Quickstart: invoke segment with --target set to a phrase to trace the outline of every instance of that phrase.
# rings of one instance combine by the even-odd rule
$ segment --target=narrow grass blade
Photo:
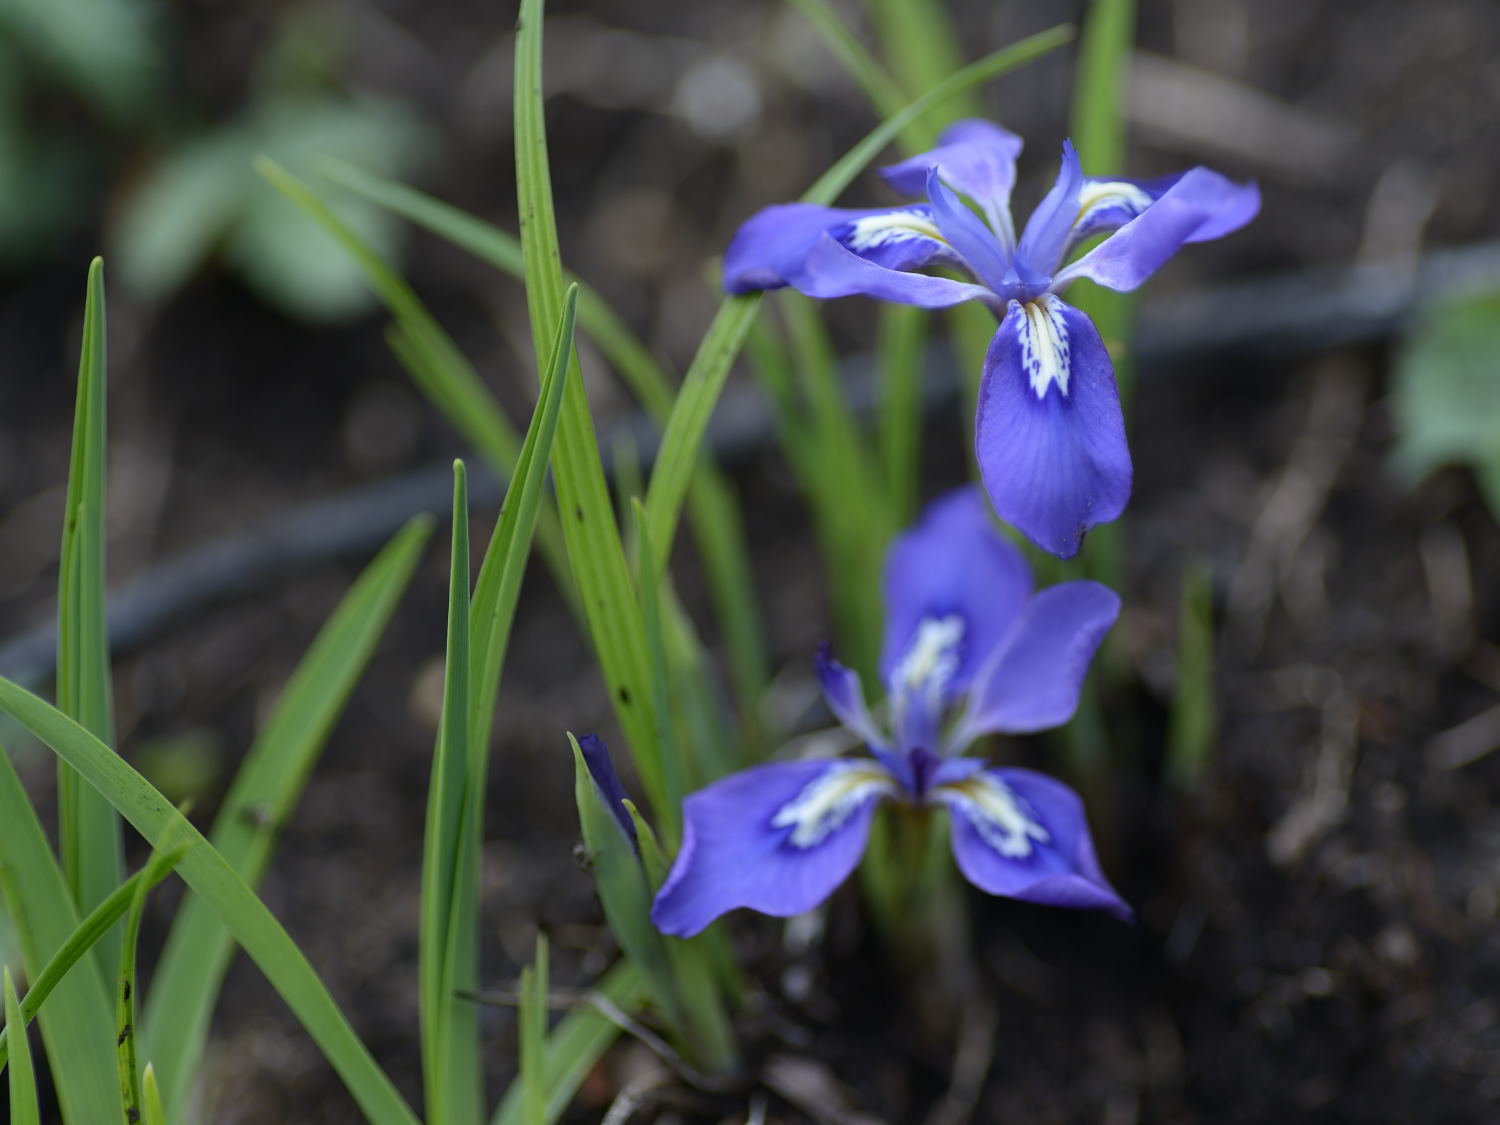
[[[650,676],[653,708],[660,721],[658,731],[664,790],[667,799],[659,815],[659,821],[670,844],[674,847],[681,837],[681,803],[685,793],[684,776],[689,771],[682,758],[685,749],[677,738],[673,716],[671,684],[665,646],[662,608],[669,579],[664,569],[658,569],[656,554],[639,498],[631,499],[631,514],[639,555],[638,578],[640,612],[650,663]]]
[[[735,358],[739,354],[763,298],[757,295],[727,297],[722,303],[691,364],[667,424],[645,504],[653,537],[665,553],[673,542],[683,500],[708,421]],[[1074,32],[1064,24],[1022,40],[956,72],[879,125],[815,182],[802,198],[807,202],[832,204],[855,177],[901,132],[936,106],[982,82],[1021,65],[1067,42]]]
[[[6,1029],[15,1031],[15,1048],[9,1061],[9,1120],[12,1125],[39,1125],[40,1113],[36,1083],[29,1043],[25,1030],[26,1025],[8,965],[0,973],[3,978],[3,999]]]
[[[119,969],[115,981],[117,1063],[121,1103],[126,1122],[138,1122],[142,1115],[142,1096],[137,1065],[137,1011],[138,1007],[136,961],[140,927],[148,892],[170,872],[186,851],[186,846],[181,844],[174,848],[168,842],[155,849],[139,877],[131,880],[135,885],[130,901],[121,946]]]
[[[757,710],[768,685],[766,642],[748,564],[750,554],[737,495],[730,479],[705,456],[690,483],[687,499],[690,520],[724,642],[734,694],[740,706],[741,734],[753,757],[764,748],[765,736]],[[498,228],[406,186],[374,177],[349,165],[330,161],[325,169],[330,178],[515,277],[525,279],[524,258],[519,241]],[[671,413],[675,392],[672,379],[599,295],[565,273],[565,279],[580,285],[577,316],[579,327],[596,345],[654,419],[663,424]]]
[[[837,61],[858,85],[881,117],[889,117],[899,112],[909,99],[904,89],[865,48],[847,27],[826,0],[790,0],[793,5],[813,27]],[[913,145],[924,143],[929,137],[912,137]],[[914,88],[925,88],[924,84]]]
[[[1125,81],[1134,35],[1136,0],[1092,0],[1081,38],[1071,122],[1071,134],[1085,175],[1105,177],[1123,175],[1126,154]],[[1134,385],[1132,334],[1136,294],[1110,290],[1086,281],[1069,292],[1068,300],[1091,318],[1110,352],[1122,406],[1129,421]],[[1083,559],[1088,576],[1117,589],[1124,582],[1125,520],[1095,528]],[[1107,677],[1119,678],[1124,660],[1122,641],[1114,636],[1106,639],[1100,661]]]
[[[618,527],[615,521],[592,420],[580,379],[574,376],[565,392],[553,462],[556,491],[569,558],[586,612],[590,634],[611,702],[655,811],[662,813],[666,797],[649,676],[649,659]],[[551,190],[543,105],[541,52],[544,6],[541,0],[522,0],[516,37],[515,74],[515,143],[518,199],[532,336],[541,368],[541,351],[563,309],[564,285]]]
[[[423,304],[416,293],[385,260],[301,181],[268,158],[260,157],[255,166],[262,176],[323,227],[363,269],[369,282],[396,322],[388,338],[395,354],[427,397],[486,459],[499,480],[510,480],[520,449],[521,439],[467,359]],[[555,517],[544,514],[537,535],[538,547],[569,603],[574,606],[572,583]]]
[[[587,1076],[620,1032],[620,1025],[605,1012],[627,1013],[645,1003],[645,993],[638,970],[627,958],[610,970],[591,993],[591,1000],[566,1014],[548,1037],[544,1049],[544,1088],[547,1093],[545,1120],[549,1125],[560,1117]],[[525,1110],[521,1082],[512,1083],[489,1125],[525,1125]]]
[[[945,0],[867,0],[867,6],[894,77],[906,90],[913,93],[930,89],[961,69],[963,60],[958,34],[949,15]],[[982,107],[974,92],[970,90],[957,95],[925,121],[930,132],[923,140],[923,148],[932,143],[940,127],[960,118],[981,115]]]
[[[478,1114],[478,1090],[460,1087],[460,1081],[473,1074],[465,1057],[477,1042],[477,1013],[471,1005],[457,998],[450,954],[455,944],[449,936],[455,901],[461,893],[459,872],[463,861],[466,806],[476,799],[470,790],[469,639],[470,604],[467,480],[462,462],[455,462],[448,623],[442,712],[432,768],[425,825],[419,942],[420,1018],[423,1071],[428,1120],[437,1122],[466,1121]]]
[[[140,888],[147,893],[168,875],[189,847],[184,843],[154,854],[152,862],[120,886],[85,918],[34,978],[22,1003],[23,1020],[27,1022],[35,1018],[44,1003],[78,961],[85,956],[102,935],[124,916]],[[0,1067],[6,1062],[8,1046],[8,1029],[0,1032]]]
[[[7,754],[0,748],[0,873],[0,887],[17,933],[30,981],[39,982],[50,959],[67,945],[78,926],[78,915],[61,869]],[[69,1122],[113,1121],[119,1110],[115,1074],[110,996],[94,958],[90,958],[59,985],[40,1022],[43,1039],[64,1119]],[[100,930],[101,934],[117,921],[118,913]]]
[[[280,828],[289,819],[333,727],[366,666],[412,575],[433,527],[430,517],[414,518],[385,546],[347,593],[305,654],[247,755],[225,797],[210,837],[219,853],[249,885],[258,884],[271,858]],[[143,1054],[152,1059],[168,1109],[175,1114],[184,1106],[206,1042],[211,1017],[234,949],[233,935],[213,904],[197,896],[186,896],[171,927],[154,975],[142,1022]]]
[[[337,1072],[372,1125],[418,1125],[417,1119],[354,1033],[321,980],[285,930],[223,856],[133,768],[76,722],[9,680],[0,677],[0,711],[12,716],[98,790],[148,840],[158,846],[169,828],[181,833],[192,845],[177,870],[192,890],[216,905],[237,940],[271,982]],[[85,1122],[111,1120],[117,1106],[111,1065],[109,1109],[100,1114],[69,1119]],[[110,1018],[106,1007],[100,1025],[107,1030]]]
[[[106,433],[106,333],[102,259],[95,259],[89,268],[70,466],[60,559],[57,706],[109,745],[114,742],[109,654],[104,605],[104,528]],[[62,765],[58,780],[60,850],[69,886],[78,910],[85,913],[105,898],[122,879],[122,845],[119,819],[106,802]],[[106,936],[95,951],[102,974],[112,975],[119,939]]]
[[[888,305],[882,307],[876,355],[876,378],[880,389],[877,421],[878,447],[891,526],[905,527],[915,518],[918,498],[923,411],[922,406],[923,353],[927,338],[928,314],[923,310],[908,306]]]
[[[1176,678],[1169,719],[1166,772],[1170,783],[1180,787],[1190,787],[1200,776],[1212,757],[1217,733],[1217,722],[1214,683],[1214,623],[1211,570],[1202,558],[1189,561],[1182,574],[1176,660]]]
[[[168,1122],[153,1064],[147,1062],[142,1077],[142,1125],[167,1125]]]
[[[520,1055],[519,1076],[522,1092],[522,1125],[546,1125],[548,1096],[545,1051],[548,1017],[549,969],[547,940],[544,934],[538,933],[533,964],[522,971],[520,986],[519,1037]]]

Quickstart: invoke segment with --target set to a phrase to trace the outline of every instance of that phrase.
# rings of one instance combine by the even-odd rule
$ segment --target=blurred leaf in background
[[[1395,466],[1413,481],[1446,464],[1468,465],[1474,471],[1492,512],[1500,520],[1500,291],[1452,297],[1430,308],[1403,345],[1394,371],[1393,410],[1396,428]]]
[[[12,43],[32,75],[76,93],[101,115],[115,122],[130,119],[148,105],[156,91],[163,61],[158,49],[163,40],[156,22],[156,6],[146,0],[0,0],[0,43]],[[8,67],[0,75],[10,75]]]
[[[162,153],[124,201],[113,229],[113,250],[124,283],[145,299],[166,299],[216,252],[262,297],[291,315],[308,320],[336,320],[369,308],[374,300],[359,269],[330,236],[252,172],[253,158],[263,153],[295,173],[311,174],[323,157],[337,157],[389,177],[408,173],[426,146],[427,133],[410,110],[398,103],[349,93],[340,88],[343,27],[325,8],[312,5],[290,9],[261,59],[251,99],[239,121],[188,137]],[[400,224],[386,212],[350,195],[330,200],[340,218],[384,256],[393,258]]]

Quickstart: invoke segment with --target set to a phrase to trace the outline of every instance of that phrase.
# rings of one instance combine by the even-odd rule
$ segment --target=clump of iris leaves
[[[744,987],[721,924],[683,941],[662,935],[649,916],[683,834],[682,801],[693,790],[766,758],[784,736],[763,717],[770,676],[736,495],[702,438],[733,361],[744,351],[776,407],[786,454],[810,504],[842,654],[855,674],[872,678],[880,652],[881,559],[891,539],[917,515],[921,365],[931,314],[904,306],[881,308],[878,414],[868,435],[845,403],[827,336],[814,304],[796,293],[777,293],[778,323],[760,319],[763,293],[726,296],[683,378],[665,372],[598,296],[565,274],[558,254],[542,103],[543,0],[523,0],[515,48],[515,140],[521,239],[352,164],[325,162],[316,188],[263,158],[257,170],[338,242],[391,313],[389,344],[411,377],[508,488],[499,520],[471,583],[465,467],[455,464],[449,613],[442,714],[432,765],[423,853],[418,970],[424,1106],[419,1118],[358,1038],[314,968],[256,893],[276,839],[431,536],[432,520],[416,518],[376,556],[325,625],[257,737],[206,836],[115,751],[103,561],[106,357],[103,265],[90,268],[62,551],[55,705],[0,679],[0,708],[57,755],[59,850],[55,854],[8,757],[0,751],[0,884],[22,964],[4,970],[5,1030],[0,1039],[14,1125],[39,1121],[36,1067],[24,1027],[37,1020],[63,1121],[78,1124],[196,1121],[194,1093],[222,980],[236,947],[244,950],[286,1002],[369,1120],[382,1125],[540,1125],[557,1119],[616,1036],[647,1023],[687,1076],[711,1085],[741,1068],[733,1015]],[[519,980],[519,1075],[498,1106],[486,1106],[476,993],[486,985],[480,962],[479,869],[492,717],[524,566],[533,550],[545,561],[595,652],[650,817],[597,780],[574,740],[580,825],[605,913],[623,954],[584,1001],[551,1022],[546,939]],[[930,149],[944,124],[975,115],[977,87],[1071,41],[1073,28],[1055,27],[964,66],[938,0],[884,0],[869,6],[885,59],[874,58],[821,0],[796,4],[868,95],[881,123],[809,189],[803,201],[827,205],[893,143],[910,155]],[[536,352],[539,394],[529,425],[519,432],[415,292],[327,198],[334,185],[375,209],[425,227],[524,282]],[[1097,0],[1082,36],[1071,134],[1088,174],[1114,170],[1123,160],[1118,91],[1133,18],[1130,2]],[[580,380],[574,327],[586,334],[663,429],[650,478],[625,465],[613,497]],[[1206,578],[1186,566],[1180,678],[1169,749],[1173,776],[1190,777],[1213,739]],[[727,663],[727,692],[675,595],[667,557],[683,518],[695,538]],[[189,887],[144,995],[135,987],[137,937],[146,896],[169,876]],[[1129,299],[1088,286],[1071,296],[1110,342],[1123,401],[1129,402]],[[1087,576],[1117,586],[1120,540],[1115,524],[1097,529],[1078,563],[1035,557],[1044,581]],[[1085,691],[1079,717],[1057,740],[1076,774],[1107,768],[1096,700]],[[996,320],[973,305],[949,314],[955,342],[976,374]],[[123,824],[128,822],[154,849],[142,869],[124,878]]]

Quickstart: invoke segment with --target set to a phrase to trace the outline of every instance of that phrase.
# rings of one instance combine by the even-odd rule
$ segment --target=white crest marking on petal
[[[1079,194],[1079,211],[1074,223],[1075,229],[1087,226],[1091,220],[1104,210],[1118,207],[1128,212],[1129,217],[1134,217],[1149,207],[1153,201],[1149,193],[1135,184],[1123,181],[1094,181],[1085,183]]]
[[[808,848],[820,843],[852,816],[867,801],[880,794],[895,794],[896,786],[889,773],[875,762],[833,762],[827,770],[808,783],[797,796],[779,809],[770,822],[774,828],[793,828],[787,840],[798,848]]]
[[[936,798],[966,814],[986,844],[1005,857],[1017,859],[1030,856],[1034,843],[1050,843],[1050,833],[1029,814],[1029,805],[1002,781],[988,773],[977,773],[961,780],[940,786],[933,791]]]
[[[924,214],[914,211],[898,211],[852,219],[845,243],[850,250],[861,251],[897,242],[920,238],[936,242],[944,246],[948,245],[934,222]]]
[[[1039,400],[1044,398],[1050,385],[1055,383],[1064,396],[1068,395],[1070,367],[1069,332],[1062,314],[1063,302],[1053,294],[1048,293],[1021,306],[1026,318],[1020,332],[1023,365],[1027,373],[1031,388]]]
[[[913,693],[939,694],[957,671],[959,660],[958,647],[966,630],[962,616],[952,614],[941,618],[926,617],[920,621],[914,639],[892,675],[895,690]]]

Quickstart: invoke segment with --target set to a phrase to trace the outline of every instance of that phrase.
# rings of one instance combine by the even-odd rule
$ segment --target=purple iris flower
[[[1064,142],[1061,173],[1018,237],[1009,210],[1021,139],[990,122],[967,119],[948,128],[933,151],[881,170],[886,181],[902,194],[927,197],[927,203],[859,211],[799,203],[766,208],[743,224],[724,256],[724,288],[733,295],[789,285],[812,297],[827,298],[859,294],[933,309],[977,299],[1001,321],[984,361],[974,436],[981,476],[998,514],[1041,547],[1065,559],[1076,554],[1087,529],[1117,518],[1129,498],[1132,470],[1109,353],[1089,317],[1059,297],[1072,281],[1085,277],[1114,290],[1134,290],[1184,244],[1223,236],[1251,221],[1260,207],[1257,187],[1234,183],[1204,167],[1148,181],[1084,177],[1072,145]],[[972,282],[915,272],[929,267],[968,275]],[[1095,248],[1069,261],[1086,239],[1108,234]],[[982,219],[959,196],[978,204]]]
[[[872,757],[778,762],[736,773],[686,798],[681,851],[653,906],[652,921],[667,934],[691,937],[727,911],[743,906],[784,918],[819,905],[858,866],[876,808],[884,800],[948,810],[954,859],[968,880],[989,893],[1057,906],[1106,909],[1127,920],[1133,915],[1100,870],[1078,795],[1058,781],[1027,769],[990,767],[981,759],[959,756],[975,738],[990,732],[1023,733],[1055,727],[1072,717],[1091,657],[1119,612],[1118,596],[1098,583],[1077,580],[1036,592],[1023,554],[999,534],[977,489],[968,488],[939,499],[889,550],[885,573],[886,627],[880,669],[888,697],[888,728],[870,714],[857,674],[820,652],[817,666],[827,701],[839,720],[868,744]]]

